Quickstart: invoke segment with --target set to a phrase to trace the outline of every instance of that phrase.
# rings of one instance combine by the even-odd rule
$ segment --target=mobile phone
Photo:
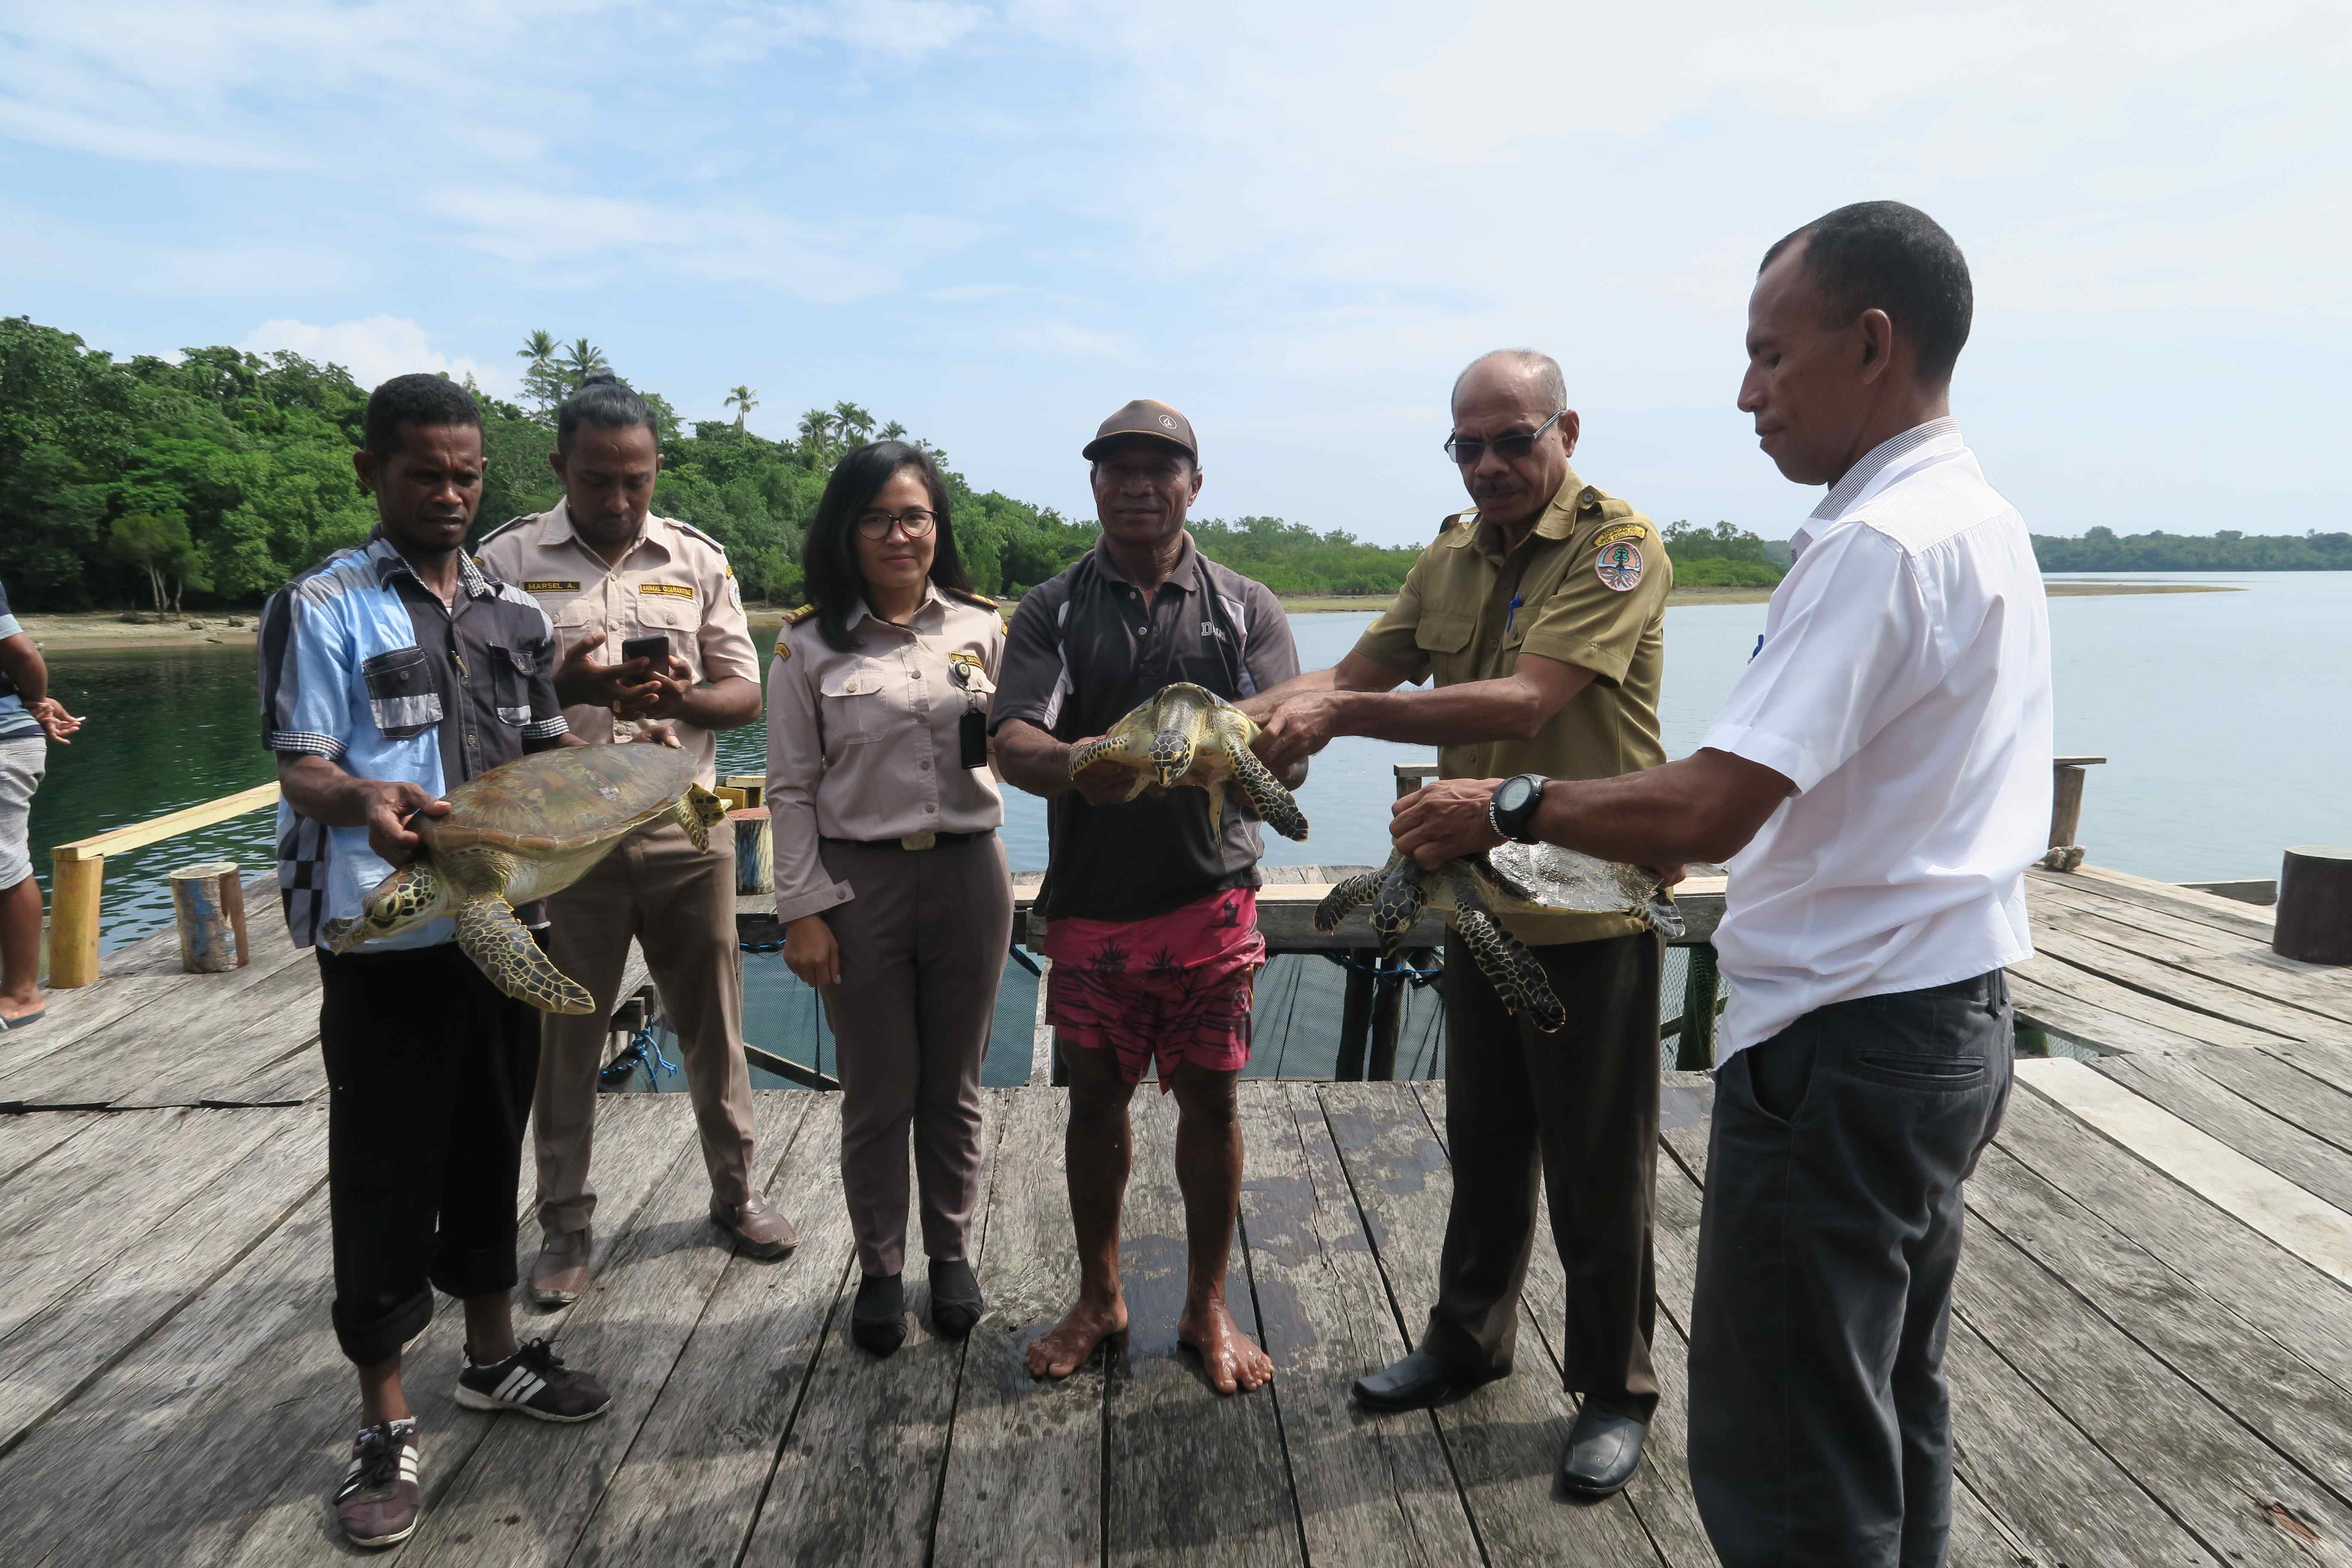
[[[622,659],[624,663],[642,658],[651,660],[654,673],[667,675],[670,643],[667,633],[626,638],[622,645]]]

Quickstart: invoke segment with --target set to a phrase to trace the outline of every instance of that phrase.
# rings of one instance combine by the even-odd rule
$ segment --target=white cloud
[[[418,372],[445,373],[461,381],[470,374],[484,390],[501,396],[512,395],[515,377],[503,366],[484,366],[467,357],[453,358],[433,347],[425,330],[415,320],[378,315],[321,326],[289,319],[265,321],[247,334],[237,347],[258,354],[285,349],[312,360],[342,365],[362,388],[370,388],[395,375]]]

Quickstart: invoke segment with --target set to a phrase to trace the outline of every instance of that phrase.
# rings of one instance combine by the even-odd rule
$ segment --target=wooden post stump
[[[2324,964],[2352,964],[2352,847],[2308,846],[2285,850],[2278,889],[2273,951],[2283,957]]]
[[[239,867],[233,861],[210,861],[180,868],[166,874],[172,889],[183,967],[188,973],[219,973],[245,966],[248,962],[245,913]]]
[[[100,924],[103,893],[104,858],[68,858],[53,851],[48,986],[58,989],[86,986],[98,979]]]
[[[729,819],[735,837],[736,889],[739,895],[773,892],[773,856],[770,809],[764,806],[753,806],[731,813]]]

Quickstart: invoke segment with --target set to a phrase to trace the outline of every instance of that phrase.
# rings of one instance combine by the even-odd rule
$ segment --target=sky
[[[1650,513],[1785,536],[1817,498],[1780,479],[1735,407],[1746,299],[1761,250],[1802,222],[1851,200],[1908,200],[1942,221],[1970,258],[1978,310],[1953,403],[1990,476],[2041,532],[2346,529],[2342,430],[2352,342],[2352,8],[2339,4],[1795,5],[1079,5],[1053,0],[866,0],[861,4],[329,4],[0,0],[0,306],[122,355],[222,342],[335,360],[362,380],[442,368],[511,395],[530,329],[592,339],[623,374],[696,418],[723,418],[730,387],[754,387],[753,429],[786,437],[805,408],[849,399],[936,442],[977,486],[1087,514],[1082,446],[1104,415],[1139,395],[1183,408],[1202,438],[1202,516],[1273,515],[1383,542],[1421,542],[1464,500],[1442,444],[1452,376],[1478,352],[1524,344],[1559,357],[1583,427],[1579,474]]]

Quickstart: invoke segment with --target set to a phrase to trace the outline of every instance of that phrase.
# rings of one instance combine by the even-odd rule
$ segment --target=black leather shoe
[[[1358,1404],[1369,1411],[1390,1413],[1433,1408],[1448,1404],[1506,1374],[1508,1371],[1481,1374],[1466,1373],[1433,1354],[1415,1350],[1384,1370],[1356,1380],[1351,1390]]]
[[[901,1275],[863,1276],[856,1296],[851,1324],[851,1337],[859,1346],[877,1357],[887,1358],[902,1344],[908,1332]]]
[[[1587,1398],[1570,1433],[1558,1472],[1563,1489],[1580,1499],[1602,1499],[1622,1490],[1639,1467],[1647,1426],[1643,1420],[1606,1407],[1601,1401]]]
[[[970,1264],[962,1258],[944,1261],[935,1260],[929,1265],[931,1323],[947,1339],[963,1339],[972,1331],[985,1310],[984,1300]]]

